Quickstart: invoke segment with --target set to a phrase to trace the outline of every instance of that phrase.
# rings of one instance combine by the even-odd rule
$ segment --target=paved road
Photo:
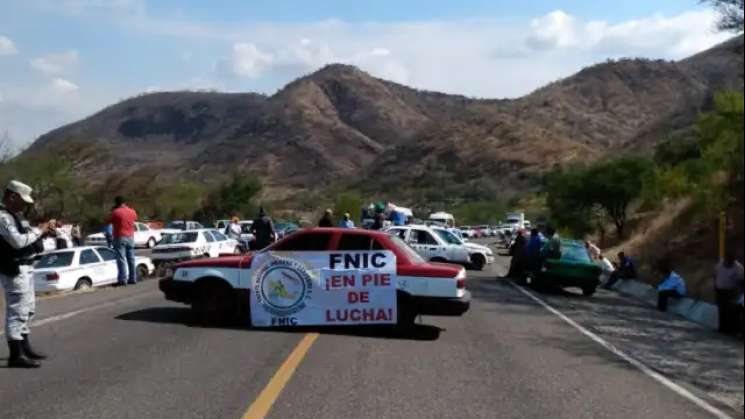
[[[380,329],[320,329],[316,341],[308,340],[308,330],[291,332],[190,327],[187,307],[163,301],[154,281],[123,289],[109,289],[40,301],[35,341],[54,356],[38,371],[0,370],[0,416],[11,418],[96,418],[175,417],[240,418],[255,401],[271,393],[279,394],[268,416],[274,418],[482,417],[487,418],[709,418],[715,416],[639,370],[550,311],[509,281],[496,279],[504,270],[504,259],[485,273],[472,274],[469,284],[474,296],[473,309],[462,318],[425,317],[412,335],[397,336]],[[703,403],[731,417],[742,417],[743,345],[606,292],[590,299],[563,293],[540,294],[530,291],[598,338],[643,363]],[[294,359],[300,364],[283,389],[266,385],[283,375],[281,366]],[[304,358],[295,355],[301,341],[309,348]],[[4,365],[5,351],[0,349],[0,365]]]

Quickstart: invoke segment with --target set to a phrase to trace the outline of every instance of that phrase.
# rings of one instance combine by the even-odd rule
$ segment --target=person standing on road
[[[541,237],[540,233],[538,229],[534,228],[531,232],[529,240],[527,244],[526,253],[527,265],[529,271],[536,272],[540,271],[541,267],[541,250],[543,245],[543,241]]]
[[[79,247],[83,245],[82,234],[81,227],[79,223],[75,223],[72,227],[71,234],[74,246]]]
[[[234,215],[231,220],[227,225],[223,233],[229,238],[235,240],[239,243],[240,248],[242,252],[249,250],[250,243],[247,242],[242,239],[243,228],[240,223],[240,218]]]
[[[715,283],[716,303],[718,307],[719,317],[719,331],[726,334],[734,334],[737,330],[737,301],[743,289],[743,265],[735,259],[734,253],[729,246],[726,251],[723,260],[715,267]]]
[[[31,196],[32,188],[17,181],[11,181],[6,188],[0,208],[0,282],[3,286],[6,312],[5,323],[5,332],[10,352],[8,368],[38,368],[42,365],[37,361],[44,360],[46,356],[32,349],[29,337],[31,321],[35,313],[35,286],[32,273],[33,258],[35,254],[43,252],[42,238],[51,231],[51,223],[47,222],[38,227],[35,232],[21,214],[34,202]]]
[[[517,230],[517,236],[514,242],[510,248],[511,261],[507,277],[519,280],[524,279],[526,264],[526,257],[527,253],[526,251],[527,241],[524,229]]]
[[[685,283],[682,277],[673,270],[671,261],[667,260],[663,260],[659,266],[660,272],[665,275],[665,279],[658,285],[658,307],[659,311],[663,312],[667,311],[669,298],[681,298],[686,295],[687,291]]]
[[[548,227],[546,231],[547,236],[548,240],[544,247],[542,248],[541,252],[542,260],[553,259],[560,259],[562,254],[561,246],[561,241],[560,237],[553,227]]]
[[[632,258],[627,256],[624,252],[619,252],[618,257],[619,261],[617,269],[612,273],[607,283],[603,287],[606,289],[611,289],[615,284],[618,280],[625,279],[633,279],[637,278],[637,273],[635,264]]]
[[[126,205],[126,200],[120,196],[115,197],[115,205],[110,217],[109,222],[113,228],[113,245],[117,256],[118,286],[125,286],[129,284],[133,285],[137,283],[137,275],[135,267],[134,246],[134,239],[135,223],[138,217],[136,211]]]
[[[272,244],[277,237],[273,222],[269,216],[266,213],[263,207],[261,207],[257,219],[253,221],[251,228],[251,234],[253,234],[255,238],[253,242],[254,250],[260,250]]]
[[[322,217],[319,221],[318,226],[324,228],[334,227],[333,226],[333,222],[332,218],[333,212],[331,209],[326,209],[323,216]]]
[[[351,220],[351,216],[350,213],[345,213],[340,223],[339,227],[344,228],[351,229],[355,228],[354,222]]]

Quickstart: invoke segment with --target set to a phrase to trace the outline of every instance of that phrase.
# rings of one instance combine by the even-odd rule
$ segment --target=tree
[[[553,218],[556,222],[570,229],[576,234],[585,234],[600,224],[604,225],[606,218],[614,223],[618,237],[624,238],[629,208],[632,202],[640,197],[643,187],[643,180],[647,177],[653,166],[651,162],[645,159],[634,157],[624,157],[597,163],[588,167],[579,166],[568,169],[558,169],[550,174],[546,183],[546,189],[548,193],[547,202]]]
[[[361,210],[364,204],[363,200],[359,194],[351,192],[343,193],[337,196],[334,207],[335,214],[339,216],[347,212],[350,213],[351,220],[359,220],[361,217]]]
[[[745,19],[744,14],[745,0],[702,0],[702,2],[710,4],[716,8],[720,14],[720,19],[717,25],[719,30],[737,33],[742,33],[745,25],[744,23]]]

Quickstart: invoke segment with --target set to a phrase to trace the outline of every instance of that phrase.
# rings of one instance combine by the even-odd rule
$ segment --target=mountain
[[[78,147],[96,146],[97,153],[75,165],[78,176],[93,187],[113,176],[166,184],[182,177],[209,183],[219,182],[237,170],[263,179],[268,194],[277,199],[289,197],[300,191],[325,191],[352,188],[406,202],[457,197],[481,199],[531,186],[541,173],[556,164],[597,159],[620,152],[645,151],[672,134],[690,132],[700,111],[709,109],[715,92],[724,88],[743,89],[743,36],[738,37],[697,55],[677,62],[630,59],[598,64],[516,100],[483,100],[418,90],[370,76],[356,67],[334,64],[296,80],[272,96],[248,93],[172,92],[146,94],[120,102],[88,118],[53,131],[39,138],[20,158],[68,153]]]

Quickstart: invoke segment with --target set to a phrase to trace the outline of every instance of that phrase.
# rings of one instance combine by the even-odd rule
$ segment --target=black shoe
[[[47,355],[33,350],[29,339],[29,335],[23,335],[24,340],[22,342],[22,348],[24,353],[26,357],[32,360],[42,360],[47,359]]]
[[[30,369],[39,368],[42,366],[38,361],[32,360],[25,356],[23,349],[23,341],[17,341],[9,340],[8,344],[10,351],[10,356],[7,364],[8,368],[19,368]]]
[[[137,282],[128,282],[127,285],[137,285]]]

